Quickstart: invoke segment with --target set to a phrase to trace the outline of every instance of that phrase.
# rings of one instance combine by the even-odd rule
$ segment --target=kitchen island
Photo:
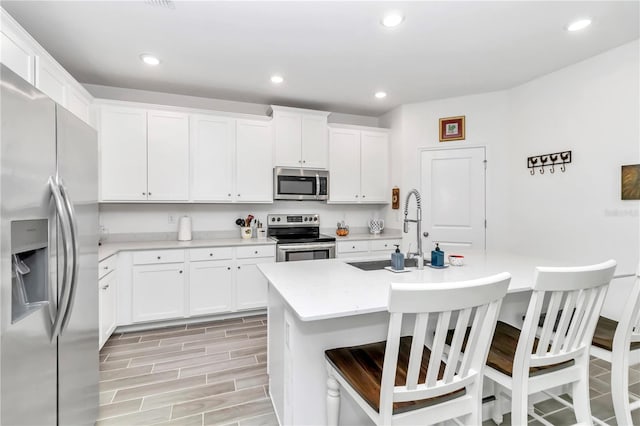
[[[269,392],[281,425],[325,425],[326,375],[324,351],[331,348],[356,345],[385,340],[388,326],[388,314],[386,310],[390,282],[449,282],[474,279],[506,271],[512,275],[509,291],[500,314],[500,320],[520,327],[527,306],[536,266],[569,266],[566,262],[545,260],[505,253],[469,252],[465,254],[465,266],[440,269],[426,268],[405,273],[395,273],[385,270],[363,271],[339,259],[264,264],[257,266],[269,281],[268,310],[268,356]],[[372,424],[369,419],[344,392],[342,393],[340,418],[342,424]]]

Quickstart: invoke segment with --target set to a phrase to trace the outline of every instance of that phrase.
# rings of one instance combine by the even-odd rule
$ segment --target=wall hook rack
[[[539,174],[545,174],[545,167],[547,167],[550,173],[555,173],[555,166],[560,166],[561,172],[565,172],[566,168],[565,165],[571,163],[572,159],[572,151],[564,151],[555,153],[532,156],[527,158],[527,166],[530,170],[530,175],[535,175],[535,169],[539,167]]]

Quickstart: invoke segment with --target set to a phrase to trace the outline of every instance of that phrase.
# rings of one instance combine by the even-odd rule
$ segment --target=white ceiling
[[[377,116],[401,104],[509,88],[638,38],[640,25],[640,2],[595,1],[401,2],[251,2],[175,1],[173,9],[136,1],[2,1],[2,6],[80,82],[239,101],[296,106],[347,113]],[[400,27],[389,29],[380,25],[380,19],[388,10],[401,10],[407,18]],[[593,25],[581,33],[568,33],[563,29],[569,22],[584,16],[592,17]],[[139,61],[139,53],[152,52],[161,58],[162,64],[154,69]],[[275,87],[268,79],[275,72],[283,75],[286,83]],[[389,93],[386,99],[377,101],[372,94],[380,89]]]

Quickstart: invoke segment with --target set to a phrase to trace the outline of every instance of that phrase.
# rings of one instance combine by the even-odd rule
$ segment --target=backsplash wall
[[[239,228],[235,224],[236,219],[251,214],[265,223],[269,213],[316,213],[320,215],[321,227],[334,229],[337,221],[345,221],[351,228],[365,228],[369,219],[373,217],[384,219],[385,205],[333,205],[320,202],[277,201],[272,204],[100,204],[100,223],[108,237],[108,234],[165,232],[177,232],[177,219],[183,215],[191,216],[193,231],[230,231]],[[169,223],[169,214],[174,217],[176,223]]]

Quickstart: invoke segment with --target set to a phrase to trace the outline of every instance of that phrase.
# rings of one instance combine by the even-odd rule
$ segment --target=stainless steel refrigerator
[[[30,85],[6,67],[0,65],[0,406],[0,425],[88,425],[96,423],[98,408],[98,274],[97,135],[93,129]]]

